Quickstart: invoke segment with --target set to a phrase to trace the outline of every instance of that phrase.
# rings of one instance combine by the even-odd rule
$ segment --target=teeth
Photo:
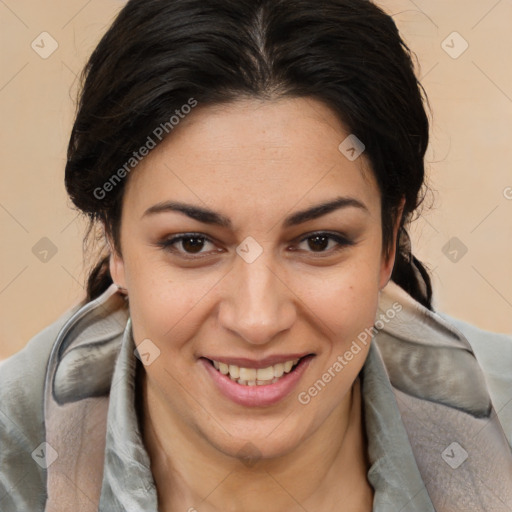
[[[256,372],[256,378],[261,381],[272,380],[274,377],[274,370],[273,366],[272,366],[262,369],[258,369]]]
[[[239,378],[243,380],[250,381],[256,380],[256,376],[257,370],[253,368],[245,368],[241,367],[243,368],[239,368]]]
[[[240,368],[237,366],[233,365],[229,365],[229,372],[230,376],[234,379],[236,379],[240,377]]]
[[[249,386],[262,385],[266,385],[277,382],[283,375],[290,372],[292,368],[298,363],[299,359],[295,359],[264,368],[260,369],[240,367],[233,365],[228,365],[222,362],[213,361],[213,366],[224,375],[228,375],[231,379],[239,384]]]
[[[274,375],[276,378],[280,378],[284,373],[284,365],[281,363],[274,365]]]

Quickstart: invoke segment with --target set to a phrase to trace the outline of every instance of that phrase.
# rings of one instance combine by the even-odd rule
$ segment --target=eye
[[[355,245],[352,241],[341,235],[336,233],[324,232],[318,232],[309,234],[301,239],[300,244],[306,244],[306,252],[318,253],[320,256],[326,253],[329,254],[341,250],[345,247]]]
[[[184,233],[162,241],[158,243],[159,246],[166,250],[179,253],[185,256],[189,255],[193,257],[193,255],[202,254],[209,251],[202,251],[207,244],[210,244],[215,247],[212,241],[203,235],[195,233]]]
[[[217,253],[222,251],[222,249],[216,248],[214,243],[207,237],[199,233],[185,233],[160,241],[157,245],[170,252],[175,253],[186,258],[196,258],[209,253]],[[317,232],[311,233],[301,239],[297,247],[305,252],[314,254],[320,257],[325,255],[326,256],[350,246],[355,243],[340,234],[328,232]],[[213,247],[209,250],[207,249],[209,243]],[[305,247],[300,248],[300,244],[305,244]],[[291,251],[298,250],[292,246]]]

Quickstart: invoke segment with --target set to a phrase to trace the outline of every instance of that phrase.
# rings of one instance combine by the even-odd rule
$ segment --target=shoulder
[[[32,457],[32,453],[45,440],[44,417],[44,389],[47,363],[54,343],[60,330],[78,307],[66,311],[60,318],[33,337],[22,350],[0,364],[0,501],[2,511],[19,510],[42,510],[45,499],[45,478],[43,470]],[[23,487],[23,495],[15,492],[17,486]]]
[[[469,323],[452,317],[441,311],[431,311],[416,301],[401,287],[390,281],[380,295],[379,308],[383,334],[387,336],[386,343],[378,343],[390,372],[394,371],[394,379],[422,396],[454,406],[478,406],[480,398],[487,404],[489,396],[509,444],[512,448],[512,337],[483,330]],[[432,380],[432,374],[425,374],[417,368],[428,364],[438,379]],[[475,356],[470,356],[467,344]],[[399,306],[399,310],[394,310],[395,303]],[[458,394],[452,393],[455,388]]]
[[[437,313],[444,319],[461,333],[462,333],[470,344],[484,373],[494,407],[510,444],[512,447],[512,336],[483,330],[471,324],[443,313]]]
[[[108,394],[112,370],[129,314],[126,301],[117,293],[117,287],[113,285],[99,297],[82,306],[75,306],[29,341],[24,349],[0,364],[0,511],[5,512],[28,510],[38,512],[44,509],[47,496],[46,484],[47,470],[44,466],[44,456],[41,451],[49,433],[53,435],[52,439],[61,439],[61,424],[55,422],[61,417],[47,411],[55,411],[54,404],[61,406],[87,397]]]

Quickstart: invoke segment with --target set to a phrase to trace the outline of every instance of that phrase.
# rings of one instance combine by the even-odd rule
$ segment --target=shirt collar
[[[435,512],[419,471],[391,386],[380,352],[372,340],[367,358],[361,372],[363,407],[363,415],[367,439],[368,454],[371,466],[367,474],[370,483],[374,489],[374,502],[373,509],[382,512]]]
[[[137,367],[141,363],[134,354],[135,348],[131,328],[131,319],[128,319],[124,333],[121,348],[115,366],[111,385],[107,425],[103,480],[99,508],[100,512],[114,512],[137,511],[155,512],[158,510],[156,489],[150,467],[150,459],[143,443],[135,405],[135,390]]]

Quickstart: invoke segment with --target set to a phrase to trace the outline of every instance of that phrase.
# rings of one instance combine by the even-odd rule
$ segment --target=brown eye
[[[316,235],[316,236],[308,238],[308,247],[314,251],[314,252],[323,251],[328,247],[329,243],[329,237]]]
[[[215,245],[206,236],[192,233],[185,233],[159,242],[158,245],[169,252],[177,253],[186,257],[188,255],[200,255],[208,251],[202,251],[207,244]]]
[[[333,233],[322,232],[310,234],[302,239],[299,245],[306,242],[307,244],[306,252],[312,253],[316,253],[319,255],[328,255],[345,248],[346,247],[354,245],[354,242],[339,234]]]
[[[198,237],[188,237],[182,239],[181,243],[186,252],[195,253],[196,253],[200,252],[205,243],[204,239],[202,239]]]

